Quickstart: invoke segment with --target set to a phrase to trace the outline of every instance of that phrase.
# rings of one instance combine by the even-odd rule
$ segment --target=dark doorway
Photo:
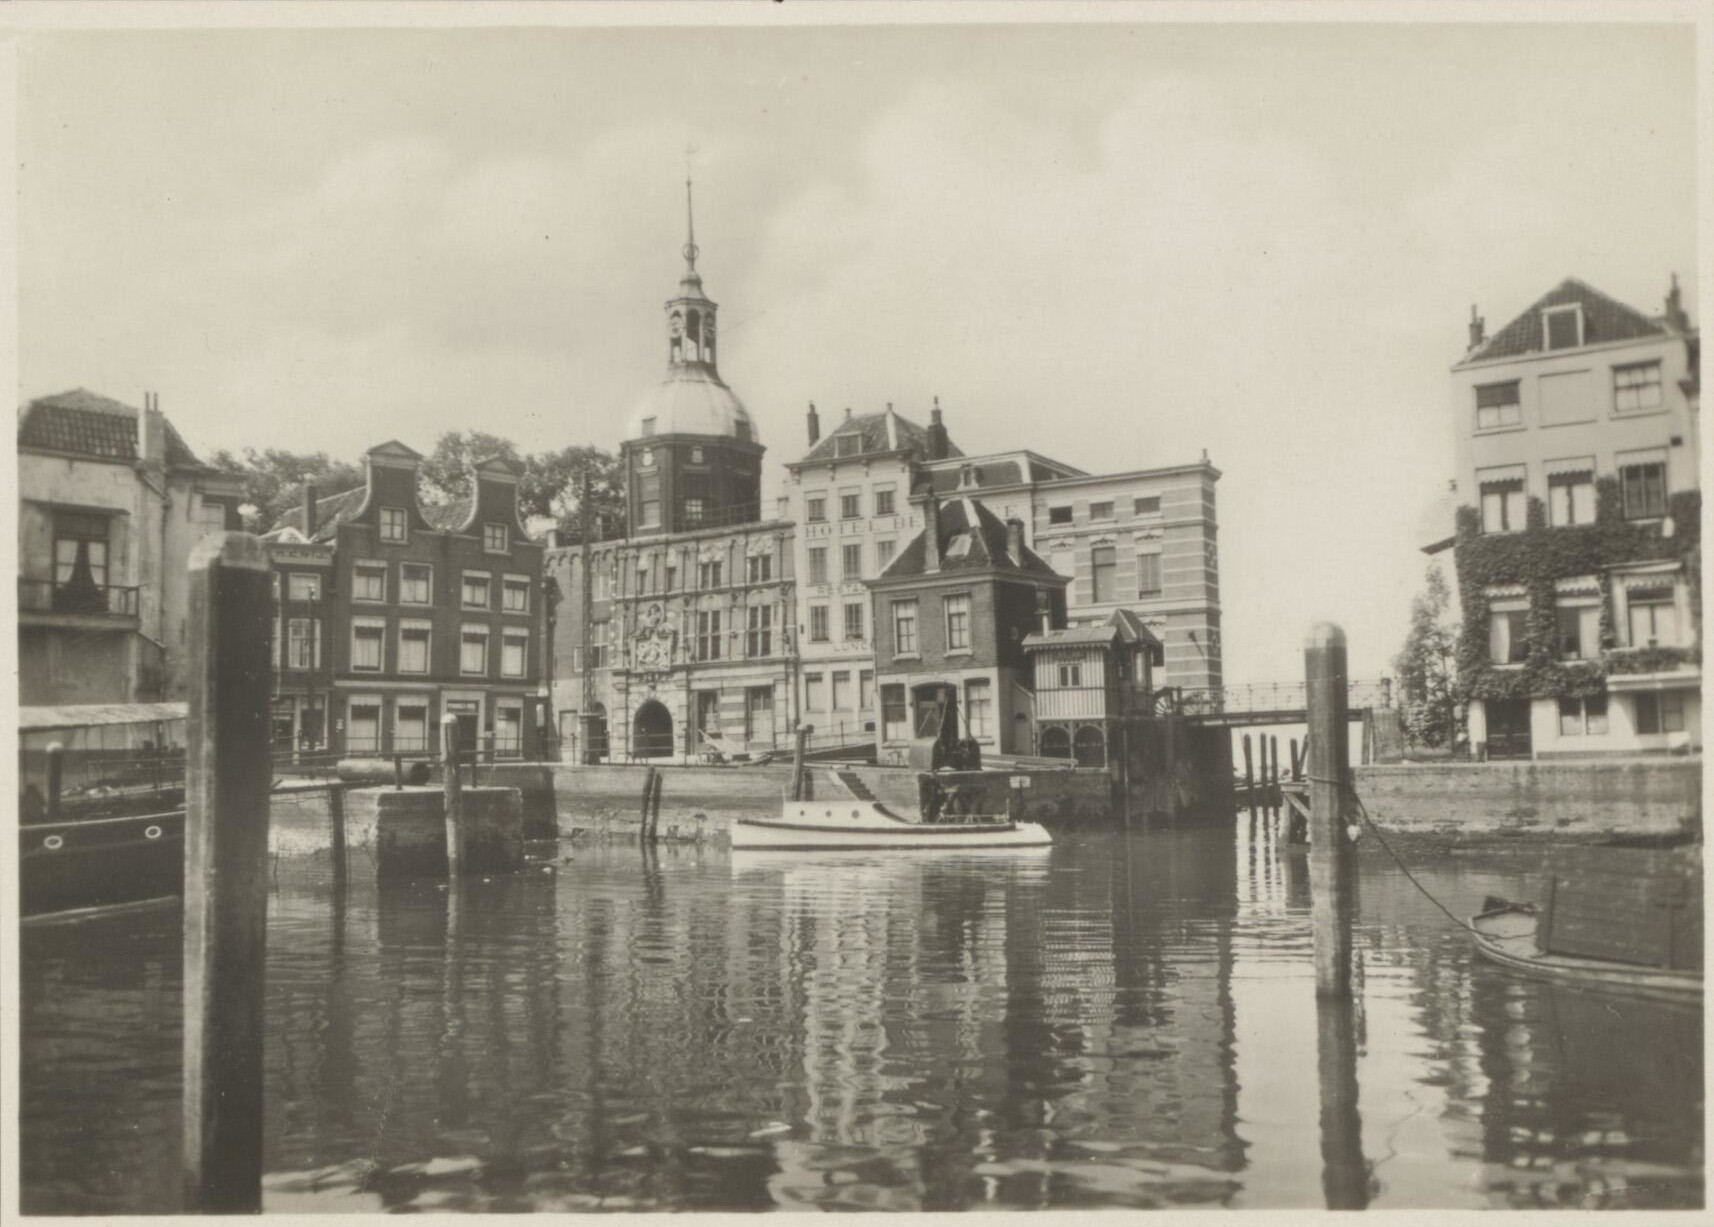
[[[1487,754],[1490,759],[1529,759],[1532,755],[1530,720],[1530,701],[1526,699],[1488,700],[1486,707],[1488,742]]]
[[[959,722],[956,687],[946,683],[928,683],[913,688],[915,737],[919,739],[936,739],[945,752],[950,752],[958,740]]]
[[[648,700],[639,707],[634,718],[632,745],[632,757],[667,757],[673,754],[673,724],[671,715],[662,703],[656,700]]]
[[[1102,767],[1106,765],[1106,750],[1103,730],[1095,726],[1085,725],[1077,729],[1074,740],[1074,757],[1078,767]]]
[[[447,699],[445,703],[446,712],[455,716],[457,721],[457,748],[460,755],[473,754],[478,745],[480,702],[476,700]]]

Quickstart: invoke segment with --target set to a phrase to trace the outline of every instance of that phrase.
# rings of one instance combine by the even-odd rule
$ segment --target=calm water
[[[1361,1006],[1318,1016],[1312,985],[1306,867],[1253,848],[1243,831],[1071,836],[1046,853],[796,856],[665,849],[647,863],[634,847],[577,850],[575,862],[445,889],[352,890],[341,906],[315,886],[283,884],[270,905],[267,1199],[268,1210],[950,1209],[982,1207],[1701,1206],[1703,1198],[1701,1022],[1698,1012],[1519,981],[1474,959],[1463,936],[1368,847],[1361,881]],[[28,930],[22,935],[22,1198],[26,1212],[143,1212],[176,1208],[180,975],[178,913]],[[1488,894],[1533,895],[1529,859],[1454,856],[1420,867],[1424,881],[1462,915]]]

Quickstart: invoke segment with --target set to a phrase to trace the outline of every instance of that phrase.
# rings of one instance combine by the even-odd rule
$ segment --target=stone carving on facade
[[[668,621],[661,602],[651,602],[643,609],[634,636],[631,651],[634,669],[643,674],[663,674],[670,671],[677,634]]]

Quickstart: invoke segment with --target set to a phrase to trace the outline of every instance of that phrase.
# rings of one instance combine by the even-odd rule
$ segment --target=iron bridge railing
[[[1257,683],[1215,688],[1181,688],[1173,691],[1178,712],[1188,718],[1213,718],[1272,713],[1294,713],[1307,711],[1306,684],[1302,681]],[[1392,678],[1369,679],[1348,682],[1347,695],[1348,708],[1353,711],[1393,705]]]

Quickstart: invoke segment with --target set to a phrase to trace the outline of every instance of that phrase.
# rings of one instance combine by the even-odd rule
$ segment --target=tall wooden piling
[[[646,844],[651,840],[650,821],[650,811],[657,779],[657,768],[651,764],[647,767],[642,787],[639,817],[639,844]]]
[[[441,718],[441,746],[443,785],[443,803],[449,878],[457,878],[463,870],[466,843],[460,767],[459,724],[456,714],[448,713]]]
[[[46,796],[46,817],[49,822],[57,821],[60,815],[63,786],[63,766],[64,748],[62,743],[54,742],[46,748],[47,791]]]
[[[1276,820],[1283,811],[1284,801],[1281,789],[1280,753],[1279,738],[1275,735],[1269,735],[1270,749],[1269,755],[1270,773],[1269,786],[1270,804]]]
[[[342,890],[346,884],[348,874],[345,817],[345,788],[343,784],[336,782],[329,785],[330,843],[331,871],[334,886]]]
[[[1349,998],[1322,997],[1317,1000],[1317,1049],[1320,1143],[1323,1165],[1322,1180],[1327,1210],[1366,1209],[1369,1203],[1369,1172],[1362,1145],[1362,1125],[1358,1101],[1356,1005]]]
[[[1253,828],[1256,815],[1256,804],[1253,773],[1251,735],[1246,733],[1242,735],[1242,748],[1244,763],[1245,792],[1251,823]]]
[[[1334,623],[1318,623],[1311,629],[1305,644],[1306,684],[1309,732],[1308,772],[1310,784],[1310,872],[1317,995],[1348,999],[1350,991],[1355,878],[1354,850],[1343,820],[1342,797],[1348,774],[1347,721],[1347,654],[1345,633]]]
[[[1292,738],[1289,743],[1290,763],[1290,774],[1293,781],[1302,780],[1302,767],[1299,754],[1299,744],[1296,738]]]
[[[807,724],[799,724],[795,733],[792,784],[792,800],[797,801],[804,800],[806,745],[812,727]]]
[[[183,1036],[183,1190],[186,1209],[202,1213],[259,1213],[261,1206],[263,1123],[263,1019],[269,827],[272,577],[265,549],[257,536],[224,532],[197,545],[190,559],[190,656],[186,775]]]
[[[658,773],[654,776],[651,792],[649,808],[649,837],[651,842],[658,842],[658,834],[661,803],[664,784],[664,773]]]

